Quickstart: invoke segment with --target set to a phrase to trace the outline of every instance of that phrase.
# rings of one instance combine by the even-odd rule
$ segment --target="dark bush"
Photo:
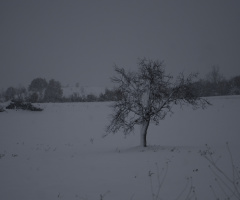
[[[8,109],[20,109],[24,110],[37,111],[41,111],[44,109],[38,108],[36,107],[31,104],[32,103],[17,101],[13,101],[5,108]]]

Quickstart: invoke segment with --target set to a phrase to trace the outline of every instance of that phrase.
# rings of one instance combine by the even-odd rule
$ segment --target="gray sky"
[[[134,0],[91,0],[87,1],[79,0],[0,0],[0,89],[19,85],[28,86],[33,79],[39,77],[49,79],[53,78],[64,84],[73,84],[78,82],[82,85],[109,86],[110,82],[109,77],[113,75],[113,64],[135,70],[137,58],[146,57],[146,58],[164,60],[166,65],[166,71],[175,74],[179,72],[198,72],[204,76],[209,71],[212,65],[219,65],[221,71],[227,78],[240,74],[240,0],[200,0],[196,1],[188,0],[161,0]]]

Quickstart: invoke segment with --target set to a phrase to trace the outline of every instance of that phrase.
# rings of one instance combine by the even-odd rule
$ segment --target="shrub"
[[[13,101],[5,108],[8,109],[20,109],[24,110],[37,111],[41,111],[44,109],[38,108],[36,107],[31,104],[32,103],[17,101]]]

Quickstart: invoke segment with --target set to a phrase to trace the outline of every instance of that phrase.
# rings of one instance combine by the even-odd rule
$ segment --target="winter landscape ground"
[[[213,97],[207,98],[213,105],[204,110],[193,110],[189,107],[180,108],[176,107],[173,115],[160,122],[159,126],[150,125],[148,132],[148,141],[149,147],[145,148],[139,147],[140,140],[138,126],[134,134],[125,137],[120,133],[103,138],[105,126],[109,123],[110,103],[57,103],[39,104],[45,111],[37,112],[8,110],[0,114],[0,199],[7,200],[51,200],[58,199],[73,200],[77,199],[90,200],[102,199],[107,200],[144,200],[156,198],[159,189],[159,199],[195,199],[208,199],[225,198],[224,189],[220,188],[209,166],[208,161],[198,152],[205,150],[207,143],[214,151],[213,156],[216,160],[217,165],[228,175],[232,178],[232,168],[231,155],[235,165],[240,167],[240,96],[228,96],[224,97]],[[226,142],[228,142],[231,150],[231,154],[227,151]],[[194,191],[188,196],[191,185],[195,187]],[[163,184],[159,188],[159,182]]]

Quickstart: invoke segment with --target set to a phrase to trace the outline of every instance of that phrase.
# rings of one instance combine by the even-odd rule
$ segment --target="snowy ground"
[[[198,199],[215,199],[214,194],[208,185],[212,185],[219,198],[224,197],[223,190],[219,190],[218,184],[214,179],[214,175],[208,167],[209,163],[200,155],[199,150],[206,150],[205,143],[215,150],[214,157],[222,156],[217,163],[226,173],[231,175],[231,162],[225,143],[229,142],[233,158],[236,165],[240,167],[240,96],[230,96],[228,97],[213,97],[209,99],[213,105],[205,110],[193,110],[189,107],[176,108],[174,114],[168,117],[157,126],[151,125],[148,132],[148,139],[149,147],[144,149],[138,146],[140,140],[137,127],[134,133],[126,138],[121,134],[110,135],[103,139],[104,129],[108,122],[108,116],[111,112],[108,103],[79,103],[45,104],[40,105],[45,108],[43,112],[15,111],[9,110],[0,114],[0,199],[7,200],[49,200],[60,199],[73,200],[77,199],[90,200],[101,199],[108,200],[143,200],[152,199],[152,194],[157,194],[158,181],[163,179],[165,171],[166,176],[160,191],[160,199],[176,199],[183,190],[183,195],[178,199],[185,199],[191,184],[184,190],[186,184],[192,180],[192,184],[195,188],[195,192]],[[161,174],[158,180],[157,176],[157,169]]]

